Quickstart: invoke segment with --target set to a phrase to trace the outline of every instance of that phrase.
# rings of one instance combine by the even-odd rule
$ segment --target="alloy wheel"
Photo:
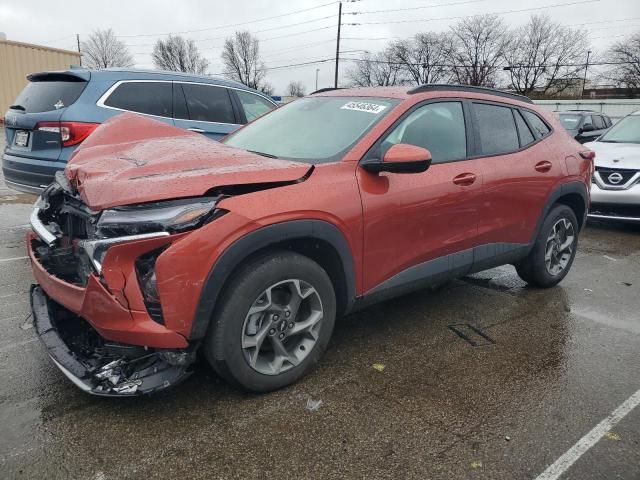
[[[556,222],[551,230],[547,239],[545,251],[545,262],[547,271],[550,275],[555,276],[559,275],[568,265],[572,256],[576,237],[574,227],[571,221],[566,218],[561,218]]]
[[[244,357],[250,367],[263,375],[279,375],[300,364],[309,354],[317,343],[322,326],[323,310],[319,294],[313,286],[301,279],[288,279],[272,285],[263,291],[252,304],[246,316],[243,326],[241,343]]]

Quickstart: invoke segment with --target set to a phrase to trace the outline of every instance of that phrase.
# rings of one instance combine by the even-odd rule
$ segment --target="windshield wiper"
[[[24,106],[17,104],[9,106],[9,109],[16,110],[26,111],[26,108]]]
[[[252,150],[248,150],[249,152],[257,154],[265,157],[274,159],[278,159],[278,157],[274,155],[262,152]]]

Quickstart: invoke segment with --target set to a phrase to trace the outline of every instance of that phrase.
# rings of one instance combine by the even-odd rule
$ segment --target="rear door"
[[[543,140],[552,130],[536,113],[523,109],[514,108],[509,105],[486,102],[473,102],[474,117],[477,137],[484,173],[484,190],[478,228],[480,242],[485,245],[502,244],[505,249],[517,249],[530,241],[546,200],[559,177],[563,175],[561,164]]]
[[[52,132],[45,129],[40,130],[36,128],[40,122],[58,122],[66,108],[77,100],[86,86],[90,76],[86,71],[79,74],[65,73],[50,73],[36,74],[29,77],[30,81],[14,102],[5,115],[6,154],[17,157],[24,157],[38,161],[50,162],[57,161],[62,147],[59,132]]]
[[[239,127],[241,122],[239,113],[234,106],[228,88],[219,86],[204,84],[181,82],[174,82],[174,91],[173,95],[175,124],[179,127],[203,134],[215,140],[219,140]]]

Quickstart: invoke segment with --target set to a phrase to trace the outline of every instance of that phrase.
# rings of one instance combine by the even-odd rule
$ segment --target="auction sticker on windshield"
[[[366,102],[351,101],[342,106],[341,109],[345,109],[366,112],[377,114],[383,111],[387,107],[384,105],[382,105]]]

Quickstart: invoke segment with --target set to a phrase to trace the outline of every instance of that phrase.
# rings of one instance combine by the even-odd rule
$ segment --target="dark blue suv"
[[[139,113],[179,127],[202,133],[215,140],[220,139],[240,126],[272,110],[276,105],[270,98],[237,82],[174,72],[113,69],[100,70],[72,69],[65,71],[36,73],[28,76],[29,83],[20,94],[5,116],[6,147],[2,160],[4,179],[9,187],[23,192],[38,193],[51,182],[56,171],[63,169],[73,150],[101,123],[113,116],[124,111]]]

